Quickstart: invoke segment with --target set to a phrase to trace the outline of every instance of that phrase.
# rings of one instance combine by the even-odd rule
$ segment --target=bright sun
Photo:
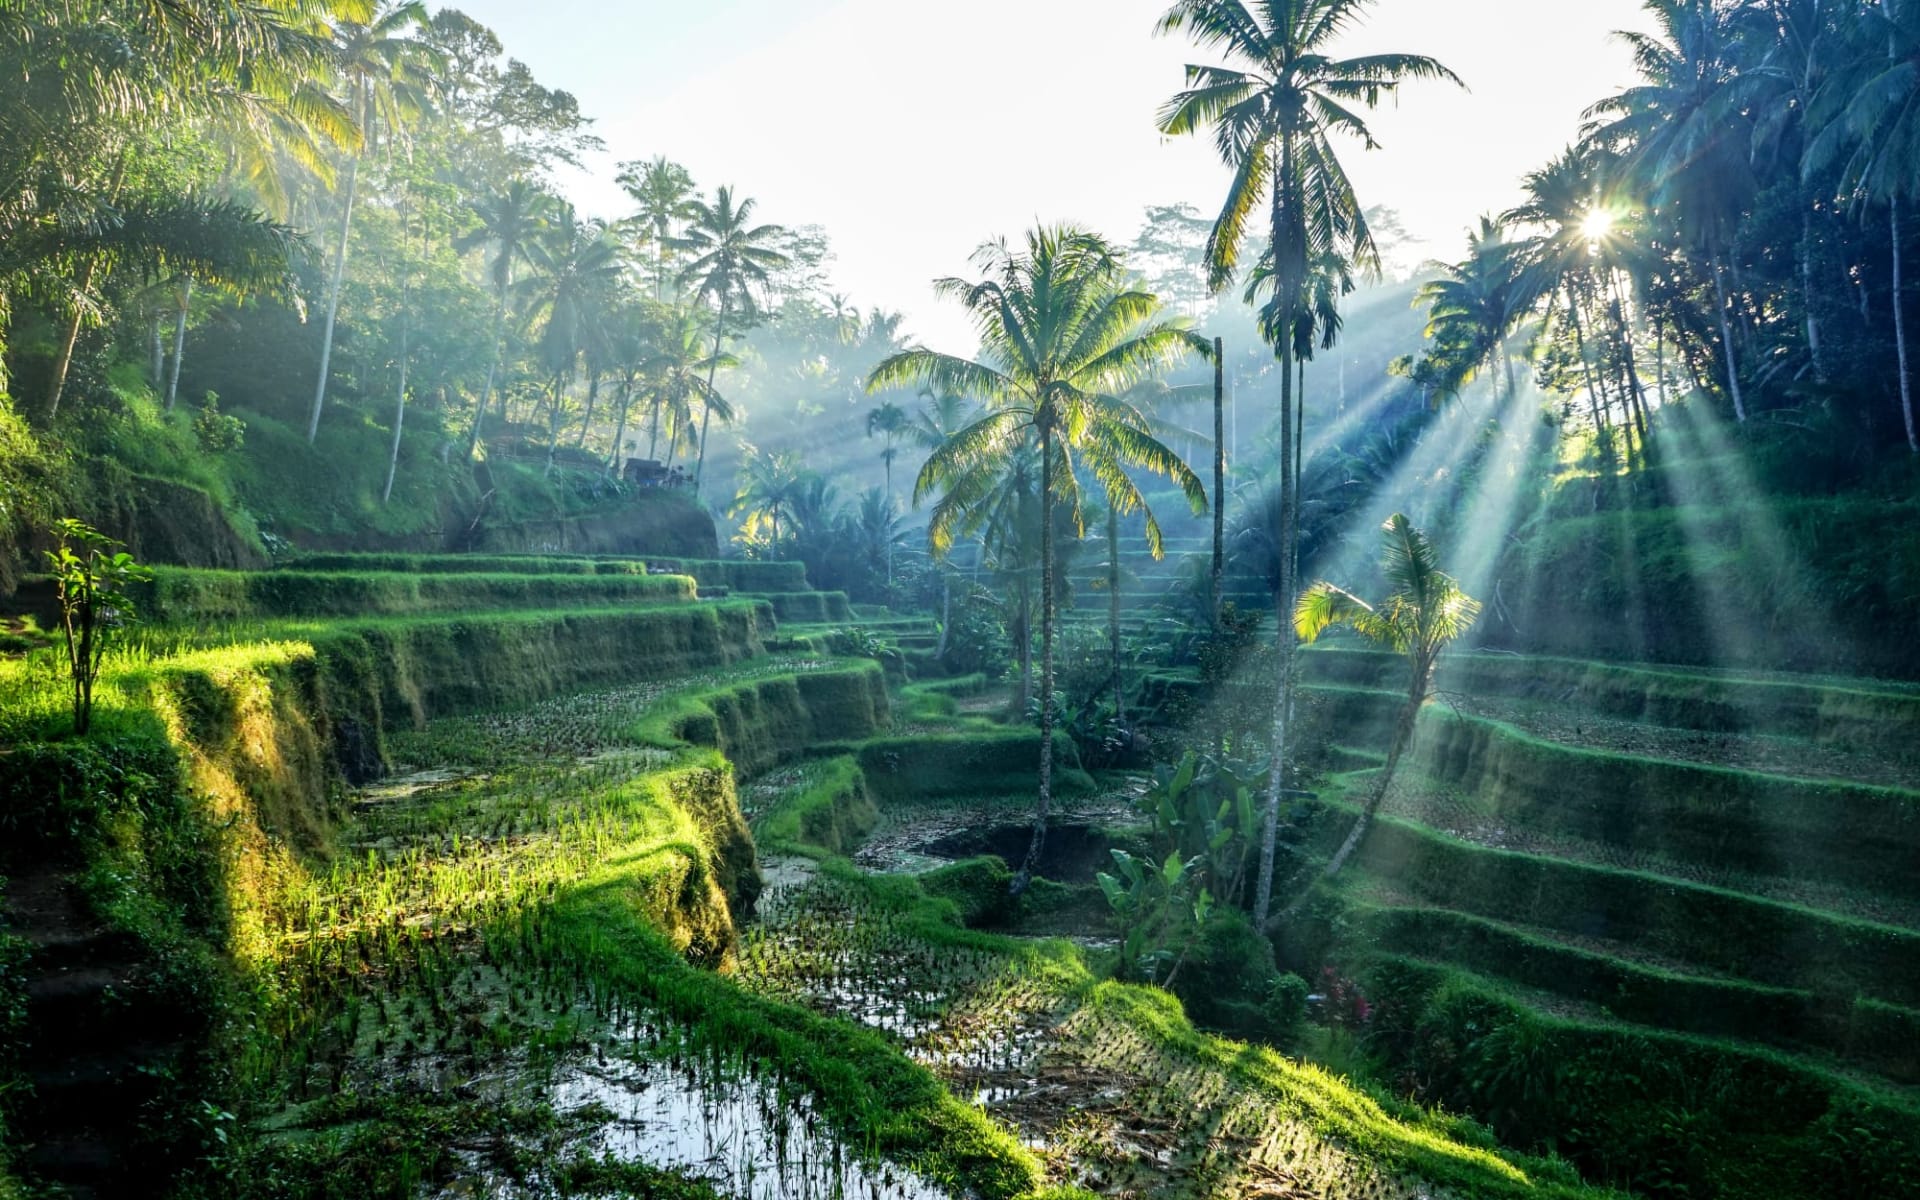
[[[1583,222],[1583,230],[1589,239],[1595,241],[1605,240],[1612,232],[1615,222],[1613,215],[1605,209],[1597,208],[1589,212]]]

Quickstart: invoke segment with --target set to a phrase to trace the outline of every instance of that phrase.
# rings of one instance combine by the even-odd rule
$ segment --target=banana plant
[[[1098,883],[1122,929],[1122,970],[1146,983],[1170,987],[1215,906],[1214,897],[1204,884],[1201,858],[1182,859],[1176,850],[1157,866],[1152,859],[1115,848],[1111,851],[1118,873],[1099,873]]]

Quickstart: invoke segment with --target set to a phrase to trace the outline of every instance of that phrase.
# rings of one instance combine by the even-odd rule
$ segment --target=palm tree
[[[544,235],[529,244],[528,254],[537,274],[524,283],[530,295],[530,316],[546,316],[538,340],[538,356],[549,382],[550,441],[546,471],[552,470],[564,409],[562,396],[577,367],[580,356],[598,335],[598,326],[610,307],[608,300],[626,268],[621,245],[603,223],[579,220],[570,205],[560,204]]]
[[[663,299],[666,283],[667,254],[677,229],[698,216],[693,178],[685,168],[659,155],[647,162],[630,162],[623,165],[615,180],[637,204],[636,219],[646,231],[654,249],[655,299]]]
[[[376,14],[368,24],[345,21],[335,27],[334,67],[344,93],[342,99],[362,133],[361,146],[349,154],[340,208],[340,222],[322,337],[321,359],[307,434],[308,444],[314,443],[326,397],[335,329],[346,266],[361,156],[382,136],[398,139],[405,123],[425,109],[439,64],[437,53],[413,35],[431,24],[420,0],[408,0]]]
[[[1884,48],[1884,54],[1849,55],[1847,64],[1822,88],[1815,105],[1819,130],[1805,155],[1809,175],[1840,163],[1842,187],[1857,201],[1876,201],[1887,205],[1892,247],[1892,307],[1903,419],[1911,453],[1920,453],[1908,356],[1905,321],[1902,206],[1920,196],[1920,3],[1915,0],[1884,0],[1877,6],[1867,5],[1860,14],[1864,45]]]
[[[866,416],[866,432],[869,439],[879,435],[883,440],[882,456],[886,483],[885,494],[890,502],[894,494],[891,481],[892,466],[898,451],[895,442],[906,434],[910,421],[905,411],[889,399],[870,410]],[[886,576],[890,587],[893,581],[893,560],[891,544],[889,544],[886,557]]]
[[[1234,176],[1206,247],[1210,286],[1218,292],[1236,272],[1248,224],[1264,198],[1269,206],[1269,250],[1275,278],[1273,330],[1290,334],[1303,303],[1312,255],[1328,252],[1364,269],[1377,269],[1379,256],[1363,209],[1330,140],[1336,132],[1354,136],[1370,149],[1376,145],[1356,105],[1371,109],[1408,79],[1460,80],[1431,57],[1396,53],[1337,59],[1329,53],[1332,42],[1359,19],[1371,0],[1177,0],[1159,22],[1162,32],[1184,31],[1202,48],[1223,51],[1231,65],[1187,67],[1187,88],[1173,97],[1160,114],[1160,130],[1173,136],[1212,128],[1217,149]],[[1293,685],[1292,569],[1285,567],[1275,599],[1281,654],[1255,919],[1263,924],[1269,908]],[[1291,336],[1273,338],[1281,366],[1281,540],[1291,545],[1297,521]]]
[[[719,187],[711,204],[696,198],[690,202],[694,216],[683,235],[669,242],[672,247],[694,256],[679,278],[683,287],[692,287],[698,299],[714,303],[715,316],[707,393],[713,394],[713,372],[717,370],[730,316],[754,313],[753,286],[766,287],[769,271],[787,266],[788,258],[769,244],[786,232],[779,225],[751,225],[756,203],[749,197],[736,203],[731,187]],[[703,412],[694,482],[696,494],[703,474],[708,424],[712,409]]]
[[[479,223],[475,229],[454,241],[455,249],[463,253],[483,244],[495,248],[487,271],[495,292],[495,309],[488,370],[476,407],[466,453],[471,460],[481,439],[483,420],[497,379],[516,263],[526,261],[533,243],[546,229],[547,214],[556,202],[551,195],[526,179],[514,178],[500,191],[473,205],[473,212]]]
[[[1175,453],[1151,435],[1146,416],[1119,395],[1158,376],[1189,352],[1207,353],[1205,344],[1176,324],[1161,321],[1156,298],[1125,286],[1120,259],[1104,239],[1068,226],[1033,230],[1017,249],[1002,241],[984,246],[974,260],[987,276],[977,281],[949,278],[936,282],[936,292],[965,306],[982,339],[980,360],[967,360],[925,349],[911,349],[891,356],[874,369],[866,385],[870,392],[905,384],[978,399],[989,411],[934,450],[915,481],[915,503],[936,491],[943,493],[931,512],[928,538],[935,557],[945,557],[970,514],[991,501],[1004,471],[1024,446],[1035,446],[1040,469],[1042,652],[1038,794],[1032,841],[1012,885],[1016,895],[1028,885],[1043,847],[1051,804],[1056,568],[1054,514],[1060,511],[1076,527],[1085,528],[1077,472],[1086,468],[1121,513],[1144,512],[1150,550],[1162,554],[1161,529],[1127,471],[1132,467],[1169,477],[1180,486],[1197,513],[1205,509],[1205,487]]]
[[[1757,185],[1749,156],[1754,133],[1746,104],[1761,84],[1759,77],[1738,71],[1734,49],[1743,25],[1756,19],[1755,8],[1709,0],[1646,0],[1664,36],[1624,32],[1616,35],[1630,46],[1644,82],[1594,106],[1589,115],[1597,121],[1588,144],[1620,153],[1625,173],[1642,185],[1655,207],[1684,215],[1676,224],[1692,247],[1705,255],[1715,291],[1729,393],[1737,420],[1745,421],[1747,413],[1731,323],[1725,261],[1735,226]]]
[[[769,557],[779,557],[780,541],[780,517],[783,509],[790,509],[814,474],[801,468],[799,455],[793,450],[763,451],[746,445],[739,487],[729,514],[735,516],[745,515],[744,534],[750,540],[757,540],[762,519],[768,523],[767,549]]]
[[[1429,697],[1434,669],[1442,649],[1469,631],[1480,610],[1480,602],[1465,594],[1454,579],[1439,570],[1437,555],[1428,539],[1403,514],[1394,514],[1383,526],[1385,549],[1382,565],[1391,593],[1378,609],[1330,583],[1319,582],[1302,594],[1292,620],[1301,642],[1310,644],[1331,627],[1343,624],[1375,644],[1407,657],[1410,671],[1407,695],[1393,730],[1386,762],[1352,830],[1327,865],[1325,876],[1333,877],[1361,843],[1386,794],[1401,758],[1411,741],[1419,711]]]
[[[1503,223],[1483,215],[1477,231],[1469,232],[1467,256],[1459,263],[1443,265],[1440,277],[1421,285],[1414,302],[1427,307],[1428,323],[1423,335],[1436,345],[1427,357],[1439,360],[1443,391],[1455,394],[1489,366],[1504,371],[1505,394],[1510,398],[1518,387],[1508,342],[1533,305],[1520,277],[1521,260],[1516,245],[1508,240]]]
[[[733,355],[708,353],[704,333],[694,312],[687,308],[676,309],[642,368],[651,398],[649,459],[655,458],[663,418],[669,430],[669,464],[676,446],[691,425],[694,404],[730,423],[735,415],[731,406],[713,387],[712,380],[717,369],[731,369],[740,365]]]

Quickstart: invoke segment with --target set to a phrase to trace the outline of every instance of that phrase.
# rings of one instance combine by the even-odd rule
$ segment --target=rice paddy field
[[[9,788],[40,797],[31,851],[9,853],[17,986],[32,1029],[89,1022],[85,1055],[43,1036],[9,1066],[36,1099],[9,1109],[32,1171],[79,1194],[129,1194],[141,1172],[170,1174],[178,1193],[243,1197],[1008,1197],[1084,1195],[1382,1198],[1596,1196],[1643,1190],[1656,1167],[1723,1181],[1765,1167],[1788,1195],[1823,1195],[1785,1156],[1884,1183],[1913,1161],[1911,1018],[1920,942],[1898,888],[1867,888],[1899,873],[1911,758],[1894,730],[1910,697],[1783,681],[1776,706],[1707,731],[1647,719],[1665,688],[1724,689],[1711,677],[1610,678],[1576,692],[1590,719],[1539,693],[1539,673],[1577,665],[1462,659],[1421,729],[1420,752],[1350,877],[1295,914],[1271,942],[1198,947],[1181,989],[1125,981],[1124,930],[1096,877],[1153,839],[1154,776],[1062,764],[1042,876],[1017,900],[1007,890],[1031,823],[1033,734],[1000,718],[1007,697],[980,680],[913,679],[894,639],[927,636],[912,622],[782,625],[772,604],[685,575],[628,573],[621,564],[352,560],[241,580],[161,576],[172,615],[118,649],[102,682],[100,734],[84,744],[51,736],[64,699],[42,656],[6,659]],[[1785,869],[1690,838],[1682,802],[1657,843],[1606,817],[1624,773],[1711,771],[1726,788],[1722,808],[1787,830],[1816,799],[1877,832],[1827,856],[1809,827]],[[1329,652],[1312,660],[1317,709],[1344,730],[1288,824],[1290,870],[1323,862],[1375,764],[1379,661]],[[1690,1120],[1719,1142],[1679,1168],[1648,1143],[1607,1165],[1574,1115],[1603,1100],[1616,1111]],[[1845,720],[1853,735],[1796,758],[1810,725]],[[1285,969],[1311,982],[1291,1005],[1261,992]],[[1529,790],[1528,769],[1556,776],[1551,805]],[[314,617],[378,596],[373,616]],[[1631,804],[1654,803],[1658,780],[1629,784]],[[1707,912],[1738,917],[1703,937]],[[1562,914],[1606,912],[1604,928]]]

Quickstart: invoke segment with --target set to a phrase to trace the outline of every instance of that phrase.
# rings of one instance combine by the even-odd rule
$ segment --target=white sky
[[[830,275],[857,304],[905,311],[909,332],[938,347],[965,353],[973,341],[964,321],[931,299],[929,280],[966,271],[968,254],[987,237],[1016,234],[1036,221],[1076,220],[1123,242],[1136,233],[1145,205],[1185,201],[1212,213],[1226,178],[1204,138],[1163,139],[1153,127],[1156,108],[1181,85],[1181,64],[1204,58],[1180,39],[1152,34],[1166,0],[645,0],[453,0],[494,30],[543,83],[575,92],[610,149],[591,176],[561,181],[584,210],[612,217],[627,207],[612,179],[615,162],[663,154],[686,165],[704,190],[723,183],[759,200],[764,221],[824,225],[838,254]],[[1396,50],[1432,54],[1464,77],[1471,91],[1416,83],[1372,120],[1380,151],[1344,155],[1364,204],[1395,207],[1430,255],[1453,255],[1477,214],[1509,206],[1521,175],[1542,163],[1575,135],[1584,107],[1632,82],[1630,58],[1609,32],[1646,25],[1637,0],[1378,0],[1366,22],[1335,49],[1343,54]]]

